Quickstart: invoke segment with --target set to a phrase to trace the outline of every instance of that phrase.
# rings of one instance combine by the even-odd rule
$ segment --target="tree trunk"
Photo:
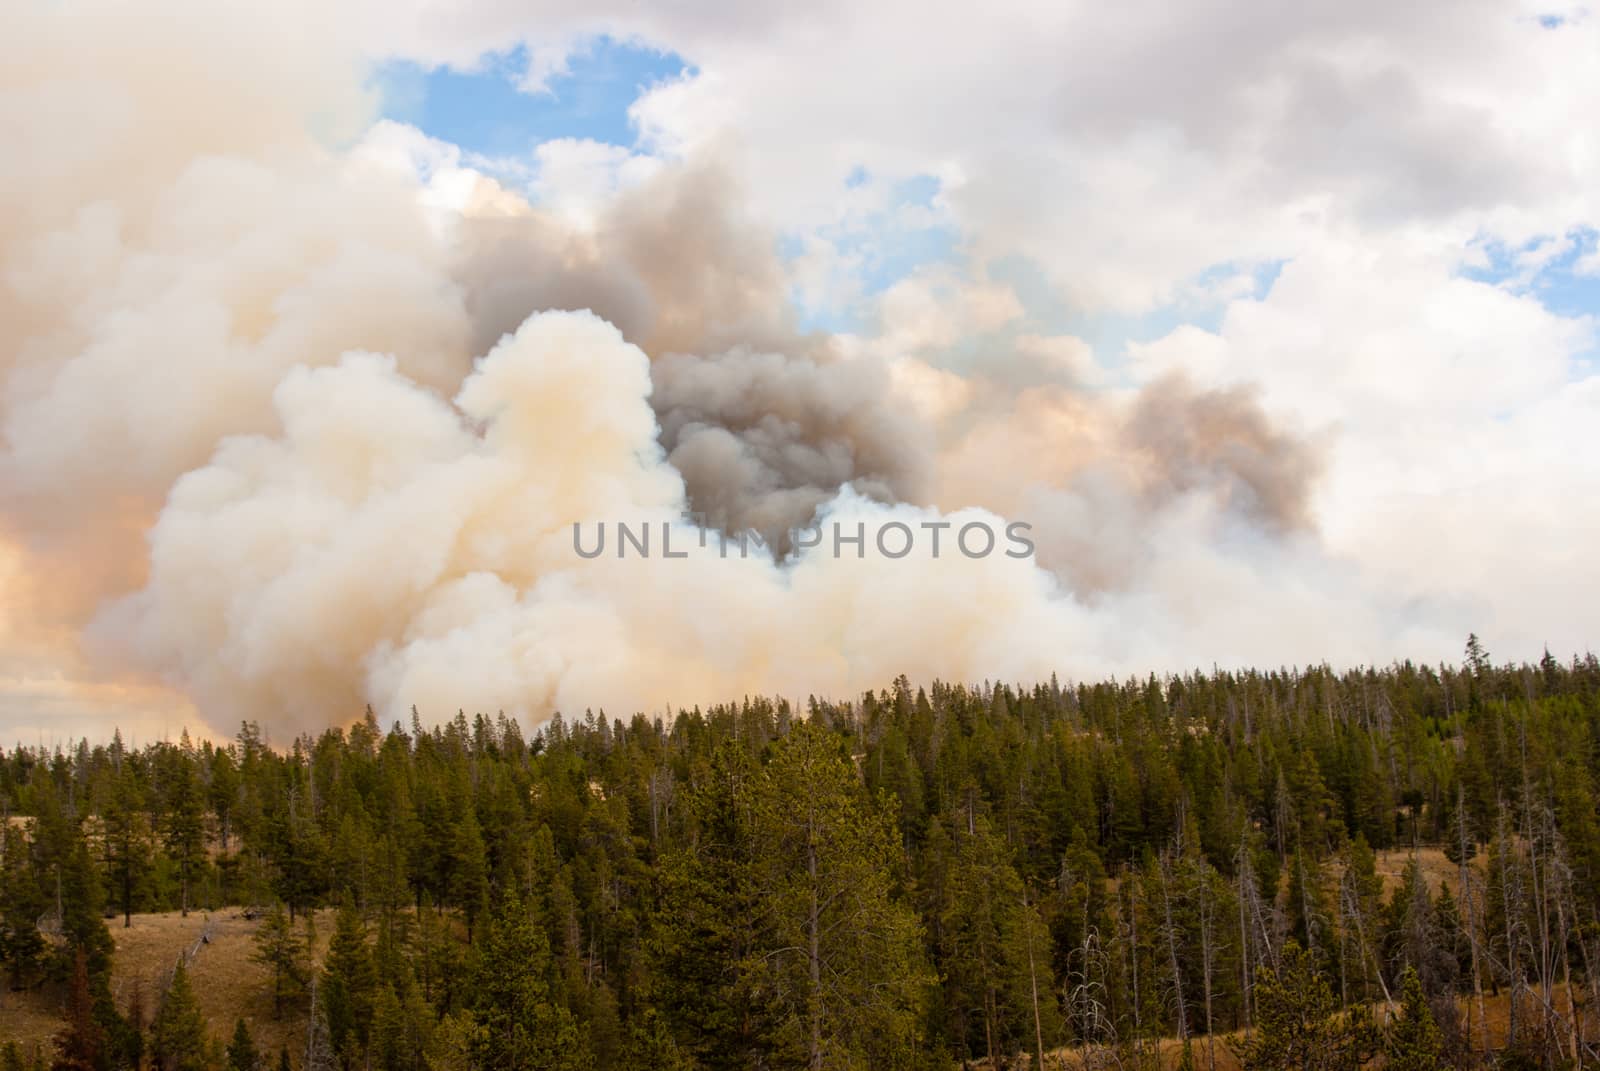
[[[1476,919],[1470,869],[1467,850],[1468,844],[1465,816],[1464,788],[1458,785],[1457,815],[1458,819],[1458,849],[1460,856],[1460,879],[1466,910],[1466,923],[1471,961],[1473,988],[1482,1040],[1482,1054],[1487,1056],[1490,1046],[1486,1005],[1482,986],[1477,936],[1478,923]],[[1470,1046],[1471,1025],[1469,1020],[1468,1041]]]
[[[818,881],[814,821],[814,815],[807,831],[807,864],[809,884],[809,904],[807,924],[810,992],[809,1027],[809,1066],[815,1071],[822,1071],[821,1021],[820,904],[818,894]]]
[[[1025,887],[1024,889],[1023,904],[1023,924],[1027,932],[1027,943],[1033,1017],[1035,1026],[1038,1071],[1044,1071],[1044,1060],[1042,1038],[1042,1028],[1039,1010],[1038,988],[1033,941],[1033,929],[1031,923],[1031,911]]]
[[[1240,951],[1241,981],[1241,1004],[1243,1016],[1243,1024],[1247,1030],[1251,1022],[1250,1006],[1251,984],[1250,986],[1249,953],[1250,945],[1246,911],[1246,894],[1245,887],[1247,882],[1253,883],[1254,879],[1250,869],[1243,836],[1241,837],[1238,860]]]
[[[1209,872],[1208,866],[1202,873],[1202,882],[1200,886],[1200,931],[1202,946],[1202,976],[1209,1071],[1216,1071],[1216,1048],[1213,1018],[1212,982],[1214,946],[1213,941],[1213,907],[1210,897],[1211,887],[1207,879]]]
[[[1185,1043],[1188,1039],[1187,1010],[1183,992],[1181,972],[1176,940],[1176,934],[1172,913],[1170,889],[1171,879],[1167,860],[1162,860],[1159,865],[1166,936],[1176,1004],[1178,1040]]]
[[[1134,1034],[1134,1046],[1137,1059],[1142,1053],[1142,1037],[1140,995],[1138,969],[1137,916],[1134,887],[1131,882],[1126,882],[1129,890],[1128,906],[1130,931],[1129,952],[1131,967],[1133,998]],[[1124,878],[1130,876],[1125,869]]]

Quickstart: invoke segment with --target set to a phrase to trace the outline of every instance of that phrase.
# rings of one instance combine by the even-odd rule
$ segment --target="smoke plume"
[[[1064,385],[1005,391],[970,372],[972,406],[942,427],[901,390],[890,362],[798,328],[775,238],[743,215],[737,181],[714,156],[668,163],[579,225],[547,213],[490,179],[461,171],[469,193],[442,207],[429,180],[375,152],[361,56],[335,31],[310,44],[281,30],[294,20],[199,7],[160,26],[118,7],[89,5],[93,18],[8,7],[0,19],[0,233],[0,546],[7,551],[5,642],[48,645],[87,682],[167,683],[222,732],[248,716],[285,729],[316,727],[375,703],[384,715],[501,709],[535,719],[586,705],[653,710],[751,691],[848,693],[898,675],[1020,678],[1119,668],[1183,649],[1204,615],[1188,596],[1196,585],[1273,588],[1278,567],[1309,552],[1315,451],[1269,421],[1246,392],[1208,393],[1168,379],[1130,398]],[[925,541],[897,560],[820,548],[783,559],[725,557],[688,516],[731,530],[779,531],[818,518],[851,526],[1032,522],[1040,560],[935,555]],[[572,551],[573,524],[665,524],[687,559],[581,559]],[[1304,600],[1362,613],[1322,569]],[[1254,620],[1235,632],[1242,648],[1271,632]]]
[[[842,360],[827,335],[797,331],[774,236],[740,215],[738,188],[714,158],[670,168],[608,206],[592,229],[579,233],[531,209],[463,219],[455,268],[474,327],[475,346],[486,347],[541,309],[588,309],[603,317],[652,358],[653,403],[669,458],[684,476],[691,510],[726,533],[752,529],[775,535],[811,521],[819,507],[846,485],[878,501],[919,500],[926,492],[932,441],[889,396],[887,371],[877,359]]]

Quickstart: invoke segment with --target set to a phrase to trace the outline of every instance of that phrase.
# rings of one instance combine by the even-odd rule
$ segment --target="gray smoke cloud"
[[[1250,387],[1199,388],[1181,374],[1168,374],[1129,394],[1108,394],[1070,381],[1013,391],[1009,384],[974,379],[976,397],[958,417],[939,454],[937,500],[976,502],[1005,515],[1027,517],[1037,528],[1038,558],[1077,598],[1096,602],[1143,586],[1159,558],[1174,556],[1173,538],[1209,544],[1244,538],[1271,542],[1316,539],[1312,496],[1323,467],[1323,448],[1269,419]]]
[[[674,353],[658,359],[652,366],[653,399],[668,460],[684,475],[691,503],[719,528],[777,533],[803,524],[844,485],[880,502],[920,501],[933,467],[933,439],[891,396],[887,371],[873,359],[830,363],[776,353],[735,350],[710,358]]]
[[[459,222],[452,272],[462,286],[466,307],[473,320],[475,348],[482,352],[513,330],[532,312],[551,308],[587,308],[618,326],[627,338],[653,358],[671,352],[711,354],[742,347],[813,357],[830,348],[827,336],[798,332],[773,234],[743,215],[740,189],[720,157],[713,154],[669,165],[605,205],[592,226],[580,229],[513,202],[510,211],[480,211]]]
[[[1311,527],[1310,494],[1323,463],[1316,446],[1273,424],[1261,409],[1253,391],[1247,387],[1201,390],[1180,374],[1168,374],[1145,387],[1136,399],[1126,425],[1127,445],[1144,463],[1144,493],[1157,499],[1207,486],[1246,517],[1277,531],[1292,531]]]
[[[691,510],[724,531],[760,530],[783,552],[782,532],[805,524],[843,487],[881,502],[928,502],[938,464],[936,439],[894,392],[886,367],[877,357],[843,357],[829,334],[798,331],[774,236],[742,215],[738,185],[715,156],[668,167],[606,207],[592,231],[577,232],[536,212],[476,216],[463,221],[453,270],[473,322],[474,347],[486,349],[537,310],[592,309],[652,357],[652,400],[668,459],[684,477]],[[1178,375],[1145,386],[1122,419],[1116,449],[1138,469],[1115,495],[1079,489],[1102,514],[1147,513],[1195,490],[1208,490],[1249,520],[1283,532],[1307,528],[1309,495],[1320,466],[1316,449],[1271,423],[1248,388],[1200,391]],[[1023,349],[1004,349],[987,354],[979,376],[1007,399],[1031,376],[1053,378],[1098,422],[1111,410],[1080,383],[1066,382]],[[1102,569],[1080,548],[1056,557],[1058,569],[1084,591],[1100,590],[1124,571]]]
[[[608,205],[591,232],[578,233],[534,212],[470,218],[462,224],[454,274],[461,284],[477,347],[487,348],[537,310],[589,309],[620,328],[624,336],[652,357],[652,401],[669,461],[684,475],[691,510],[727,533],[750,529],[772,534],[781,552],[781,533],[809,522],[821,505],[847,486],[878,502],[922,501],[934,461],[932,438],[892,397],[887,370],[876,358],[843,359],[826,333],[798,331],[774,235],[743,216],[738,186],[721,163],[714,156],[669,167]]]

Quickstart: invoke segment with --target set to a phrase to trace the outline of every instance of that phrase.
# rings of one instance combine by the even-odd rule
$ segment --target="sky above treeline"
[[[1030,680],[1265,665],[1457,660],[1470,630],[1500,658],[1568,657],[1600,643],[1600,457],[1600,135],[1600,20],[1562,3],[1001,3],[654,4],[594,2],[171,3],[157,15],[112,4],[22,0],[0,19],[0,671],[0,739],[47,743],[91,736],[229,735],[248,717],[280,739],[376,708],[383,718],[503,711],[536,725],[556,710],[659,711],[754,693],[845,696],[896,677]],[[825,545],[766,560],[720,556],[698,525],[779,532],[815,521],[862,528],[868,553]],[[687,560],[575,555],[572,527],[669,524]],[[929,532],[1029,524],[1033,556],[933,554]],[[886,525],[920,535],[904,556],[877,552]]]

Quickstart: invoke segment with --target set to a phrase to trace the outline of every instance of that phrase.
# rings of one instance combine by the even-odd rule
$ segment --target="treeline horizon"
[[[373,714],[274,749],[251,722],[231,740],[0,748],[0,962],[9,989],[60,1002],[65,1026],[45,1066],[89,1069],[473,1071],[492,1068],[949,1068],[974,1059],[1032,1067],[1054,1049],[1074,1045],[1088,1066],[1154,1066],[1157,1038],[1177,1039],[1187,1066],[1214,1066],[1220,1042],[1249,1068],[1355,1067],[1381,1054],[1388,1067],[1589,1065],[1600,1034],[1600,664],[1593,655],[1498,666],[1471,636],[1461,666],[1213,672],[1071,685],[913,685],[905,677],[849,701],[748,699],[659,717],[555,719],[532,734],[502,714],[381,728]],[[275,1014],[307,1023],[304,1045],[261,1054],[238,1023],[201,1023],[182,971],[148,1008],[112,997],[110,930],[136,912],[259,908],[258,951]],[[314,958],[304,929],[316,908],[339,909],[327,955]],[[1397,889],[1386,893],[1375,863],[1388,850],[1412,853]],[[1446,852],[1452,881],[1431,880],[1416,859],[1421,848]],[[1488,1034],[1488,1000],[1505,1000],[1510,1021]],[[25,1070],[33,1055],[6,1049],[7,1071]]]

